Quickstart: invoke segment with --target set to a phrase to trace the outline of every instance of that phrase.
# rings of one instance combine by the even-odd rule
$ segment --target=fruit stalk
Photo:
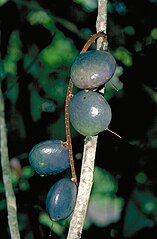
[[[1,88],[0,90],[0,143],[1,149],[0,147],[1,157],[1,165],[2,169],[3,179],[5,190],[6,198],[8,213],[8,221],[10,232],[11,238],[14,239],[20,239],[20,236],[18,226],[17,215],[16,200],[13,189],[11,179],[11,172],[9,162],[8,150],[7,143],[7,133],[5,119],[5,113],[3,94],[2,96]]]
[[[82,49],[80,53],[80,54],[86,52],[92,43],[98,38],[100,38],[96,41],[99,41],[101,38],[101,45],[103,44],[104,45],[108,45],[107,38],[107,37],[104,31],[98,31],[97,33],[90,37],[90,38],[86,43]],[[101,48],[101,46],[99,48],[97,47],[98,50],[99,49]]]
[[[91,191],[93,182],[94,171],[95,157],[97,144],[98,136],[94,136],[90,137],[86,137],[85,140],[83,154],[83,158],[81,170],[80,180],[78,190],[78,194],[75,207],[72,218],[70,224],[67,239],[80,239],[81,237],[87,210]],[[97,17],[96,26],[97,32],[101,32],[106,33],[107,13],[107,0],[98,0],[98,13]],[[105,45],[102,36],[97,43],[97,48],[98,50],[103,48],[105,51],[107,48],[107,41],[105,41]]]
[[[70,127],[69,118],[68,107],[72,93],[73,84],[71,80],[69,82],[67,93],[65,105],[65,121],[66,137],[66,143],[69,149],[69,156],[71,168],[72,178],[71,177],[72,181],[74,181],[77,185],[77,178],[75,170],[74,162],[73,158],[73,154],[71,138]]]

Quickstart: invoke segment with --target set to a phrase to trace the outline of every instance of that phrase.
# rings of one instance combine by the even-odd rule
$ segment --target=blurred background
[[[28,153],[35,144],[48,139],[59,139],[66,141],[64,117],[64,109],[66,93],[69,80],[69,74],[71,65],[90,36],[96,32],[97,0],[26,0],[16,0],[12,1],[0,0],[0,73],[6,111],[6,120],[8,131],[8,146],[13,185],[17,202],[17,209],[20,233],[22,239],[44,239],[49,237],[50,230],[52,223],[45,209],[45,200],[48,191],[55,181],[69,173],[68,171],[56,176],[41,177],[34,172],[28,161]],[[117,69],[111,80],[113,85],[106,84],[104,95],[111,107],[112,113],[112,118],[109,128],[120,135],[121,139],[107,131],[100,133],[98,139],[95,165],[94,182],[83,232],[82,239],[92,239],[96,236],[107,239],[111,238],[152,239],[157,238],[157,103],[157,78],[156,74],[157,38],[157,0],[130,1],[124,0],[119,1],[111,0],[108,3],[107,32],[109,45],[108,49],[116,59]],[[2,170],[0,170],[0,238],[10,239],[8,226],[5,193],[2,177]],[[81,167],[84,137],[80,135],[71,127],[72,140],[76,170],[79,179]],[[52,239],[65,239],[68,231],[69,219],[54,223],[51,234]],[[95,49],[96,43],[90,47]]]

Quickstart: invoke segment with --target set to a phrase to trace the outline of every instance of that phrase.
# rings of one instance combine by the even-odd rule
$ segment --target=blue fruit
[[[114,58],[110,53],[106,51],[96,50],[91,50],[84,53],[78,55],[75,60],[71,67],[70,75],[71,79],[75,86],[76,86],[81,89],[91,89],[96,88],[102,85],[111,79],[115,71],[116,67],[116,62]]]
[[[51,220],[55,221],[62,220],[68,217],[73,212],[76,200],[77,192],[77,187],[75,183],[69,179],[67,178],[63,178],[56,182],[50,189],[47,195],[46,202],[46,209],[51,219]]]
[[[60,173],[66,169],[70,167],[69,154],[69,153],[68,149],[61,140],[48,140],[39,143],[32,148],[29,154],[29,161],[31,165],[37,173],[41,176],[50,175]]]
[[[97,135],[98,133],[103,131],[108,128],[109,123],[110,125],[111,117],[111,109],[108,103],[102,95],[96,92],[90,91],[87,92],[82,90],[75,95],[71,98],[69,105],[69,115],[70,121],[74,128],[81,134],[85,136],[90,136]]]

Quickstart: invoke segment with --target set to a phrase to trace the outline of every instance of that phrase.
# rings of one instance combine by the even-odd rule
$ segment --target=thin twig
[[[121,138],[122,138],[120,135],[113,131],[108,128],[106,130],[118,137]]]
[[[102,31],[100,31],[98,32],[92,36],[90,38],[86,43],[80,53],[80,54],[86,52],[91,45],[97,38],[101,38],[101,41],[103,45],[105,44],[109,44],[107,42],[107,38],[106,34]]]
[[[7,204],[8,216],[8,221],[10,232],[11,238],[14,239],[20,239],[20,235],[19,233],[17,215],[16,200],[13,189],[12,185],[11,176],[11,172],[10,168],[8,152],[7,141],[7,132],[5,120],[5,115],[4,111],[5,111],[4,105],[4,101],[2,93],[0,88],[0,135],[1,155],[1,159],[2,173],[5,190],[6,200]]]
[[[82,232],[85,220],[87,210],[91,191],[93,182],[94,172],[95,157],[97,144],[98,136],[93,136],[91,137],[86,137],[85,140],[84,144],[83,157],[81,171],[80,180],[78,189],[78,193],[75,207],[70,224],[67,239],[80,239],[81,237]],[[97,32],[101,32],[106,33],[107,11],[107,0],[98,0],[98,12],[96,26]],[[97,48],[98,50],[102,48],[106,50],[107,48],[107,43],[106,41],[104,45],[102,38],[99,42],[97,40]]]
[[[77,185],[77,178],[74,164],[73,155],[72,144],[71,139],[70,126],[69,119],[69,115],[68,108],[71,96],[72,96],[72,92],[73,84],[71,80],[69,82],[66,98],[65,109],[65,121],[66,137],[66,143],[69,150],[69,155],[71,170],[72,176],[71,180],[75,182]]]

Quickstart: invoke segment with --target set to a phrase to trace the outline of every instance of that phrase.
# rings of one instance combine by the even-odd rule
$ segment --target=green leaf
[[[1,6],[7,2],[9,0],[0,0],[0,6]]]
[[[15,77],[17,72],[16,62],[14,61],[12,61],[12,59],[8,57],[7,56],[4,62],[4,68],[5,72],[9,74],[10,75]]]
[[[46,94],[51,98],[57,102],[60,107],[65,105],[65,101],[67,90],[68,82],[63,78],[65,77],[58,79],[52,79],[47,76],[43,76],[43,77],[39,79],[39,82]],[[60,77],[60,72],[59,75]]]
[[[21,191],[29,191],[30,187],[29,184],[30,183],[26,180],[23,179],[19,181],[19,187]]]
[[[125,218],[124,218],[123,235],[126,237],[130,237],[141,229],[144,228],[148,227],[152,227],[154,225],[152,220],[148,219],[138,208],[134,203],[134,202],[130,200],[127,206],[126,211]]]
[[[5,72],[15,77],[17,76],[17,62],[20,58],[22,55],[21,51],[21,47],[20,45],[21,43],[19,35],[19,31],[13,31],[11,34],[9,41],[8,48],[8,53],[6,57],[5,56],[4,64],[4,68]]]
[[[148,179],[147,176],[144,172],[139,172],[136,176],[135,178],[137,183],[140,185],[144,184],[143,185],[147,182]]]
[[[109,195],[112,194],[112,195],[116,193],[117,189],[117,185],[114,179],[111,175],[110,173],[103,169],[97,166],[95,166],[94,173],[94,181],[92,190],[92,194],[91,196],[92,198],[97,197],[101,197],[105,195],[105,194]]]
[[[36,11],[32,11],[28,14],[27,18],[31,24],[32,25],[41,24],[45,26],[45,25],[49,25],[51,23],[52,25],[52,19],[44,9]]]
[[[153,39],[156,40],[157,40],[157,28],[154,28],[152,29],[150,34]]]
[[[34,122],[36,122],[40,120],[41,119],[42,109],[42,99],[36,89],[32,87],[31,92],[30,100],[31,106],[31,115]]]
[[[123,232],[124,236],[130,237],[131,236],[140,230],[140,229],[154,226],[154,222],[151,220],[150,219],[153,215],[153,218],[157,218],[157,198],[149,191],[144,191],[136,189],[132,193],[130,201],[128,203],[125,214],[124,221],[124,225]]]
[[[4,67],[4,63],[1,59],[0,62],[0,82],[6,77],[6,73]]]
[[[24,68],[29,70],[26,70],[35,77],[33,78],[39,78],[40,76],[40,67],[37,59],[36,58],[37,53],[38,53],[36,48],[34,47],[33,46],[30,50],[29,54],[24,57]]]
[[[43,212],[41,213],[40,214],[38,219],[39,223],[40,223],[45,226],[46,226],[50,228],[52,227],[52,222],[50,218],[47,213]]]
[[[51,44],[41,52],[40,56],[40,60],[45,64],[49,65],[52,69],[52,65],[55,69],[56,68],[61,65],[71,64],[74,59],[78,53],[75,47],[73,42],[70,38],[66,38],[63,34],[62,32],[58,31],[55,36],[53,40],[52,44]]]
[[[87,1],[81,0],[72,0],[78,4],[82,5],[82,6],[87,12],[91,12],[95,10],[96,10],[97,6],[97,2],[92,0],[85,0]]]
[[[56,105],[54,101],[46,99],[45,100],[43,99],[42,107],[42,111],[45,112],[55,112],[56,109]]]
[[[7,92],[7,96],[12,103],[13,104],[15,104],[18,98],[19,94],[19,86],[17,82],[16,83],[16,78],[14,82],[13,83],[11,78],[8,78],[7,81],[7,87],[8,91]],[[13,88],[12,86],[13,84]]]
[[[64,233],[65,227],[60,223],[56,222],[52,222],[52,221],[48,215],[47,213],[43,212],[39,215],[38,221],[39,219],[39,223],[40,223],[45,226],[46,226],[51,229],[51,227],[53,231],[59,236],[60,236]]]
[[[144,214],[148,215],[148,217],[152,215],[153,213],[153,216],[157,218],[157,198],[153,195],[151,191],[144,191],[136,189],[136,191],[135,189],[132,195],[133,200],[141,209],[144,213]]]
[[[129,67],[130,66],[132,66],[132,58],[131,54],[126,48],[122,47],[118,47],[114,53],[115,58],[120,61],[125,65]]]
[[[16,186],[18,183],[19,177],[16,171],[12,170],[11,171],[11,178],[13,186],[13,187],[17,187]]]
[[[31,178],[34,174],[34,171],[32,167],[30,166],[24,166],[22,169],[21,178],[23,179],[27,179]]]
[[[133,26],[125,26],[127,27],[123,28],[123,32],[130,36],[133,36],[135,34],[135,30]]]

